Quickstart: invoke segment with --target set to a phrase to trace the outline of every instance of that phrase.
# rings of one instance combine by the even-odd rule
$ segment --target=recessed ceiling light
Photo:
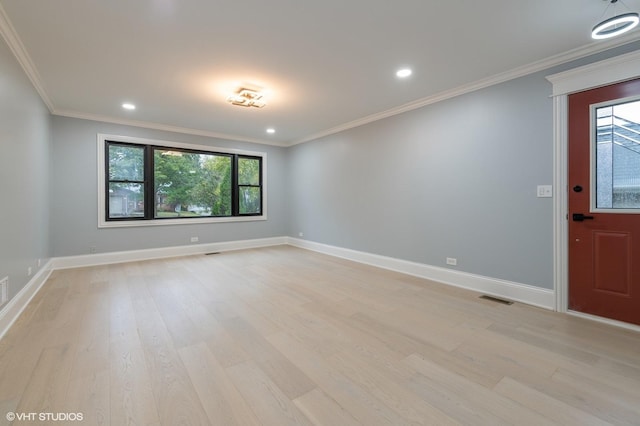
[[[136,108],[137,107],[133,104],[129,103],[123,103],[122,106],[122,108],[129,110],[135,110]]]
[[[277,131],[273,128],[268,128],[267,127],[266,132],[270,134],[273,134]]]
[[[404,78],[408,77],[412,74],[412,70],[408,68],[403,68],[405,69],[401,69],[396,72],[396,76],[400,78]]]

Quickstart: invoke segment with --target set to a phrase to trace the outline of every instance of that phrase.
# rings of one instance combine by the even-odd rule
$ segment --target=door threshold
[[[616,327],[621,328],[640,333],[640,326],[633,324],[594,315],[571,310],[567,310],[566,313],[570,315],[594,321],[609,325]]]

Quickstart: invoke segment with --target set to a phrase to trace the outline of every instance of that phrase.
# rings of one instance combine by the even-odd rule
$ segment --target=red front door
[[[640,79],[569,95],[568,149],[569,153],[568,187],[569,195],[569,309],[576,311],[640,325]]]

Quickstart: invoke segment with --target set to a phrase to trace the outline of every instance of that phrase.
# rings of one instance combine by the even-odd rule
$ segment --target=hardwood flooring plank
[[[229,376],[236,387],[248,402],[251,408],[262,422],[267,425],[309,425],[313,424],[309,420],[293,403],[282,391],[253,361],[248,361],[243,363],[235,365],[226,369]]]
[[[67,408],[65,397],[69,383],[71,370],[75,356],[75,346],[68,344],[44,348],[32,373],[27,386],[15,411],[22,413],[58,412],[65,412]]]
[[[458,424],[452,418],[420,398],[405,386],[403,381],[384,373],[384,371],[352,354],[348,353],[338,353],[330,357],[327,361],[330,366],[354,382],[359,384],[372,395],[412,424],[431,425],[435,424],[442,425],[449,425]]]
[[[206,424],[208,420],[203,408],[190,380],[186,370],[177,353],[170,343],[164,341],[156,335],[142,333],[141,337],[146,363],[148,367],[155,401],[161,424]]]
[[[606,385],[590,378],[585,372],[581,374],[571,372],[560,368],[552,377],[552,381],[570,386],[575,389],[581,389],[583,393],[587,394],[592,402],[590,406],[594,414],[602,418],[615,424],[625,424],[629,425],[636,424],[640,421],[640,405],[638,399],[611,386]]]
[[[154,397],[152,379],[145,361],[145,355],[140,342],[135,338],[130,337],[119,339],[112,339],[110,343],[110,418],[113,425],[143,425],[160,424],[157,406]]]
[[[611,424],[562,402],[534,389],[528,387],[509,377],[505,377],[493,388],[496,392],[525,406],[526,406],[560,425],[594,425],[611,425]]]
[[[423,395],[438,395],[440,398],[433,398],[433,405],[452,415],[459,421],[466,424],[504,424],[537,425],[553,424],[553,422],[534,411],[530,409],[450,371],[428,360],[416,355],[407,356],[406,362],[414,367],[419,373],[415,376],[411,386],[414,391]]]
[[[110,353],[109,349],[110,333],[110,313],[109,298],[92,294],[85,299],[86,306],[78,332],[78,337],[76,341],[77,350],[71,376],[72,379],[76,379],[86,376],[90,376],[94,377],[100,373],[110,370]]]
[[[328,426],[332,425],[349,426],[357,426],[361,424],[334,400],[321,390],[317,388],[297,398],[293,402],[306,416],[315,426]]]
[[[6,416],[9,413],[14,413],[17,411],[18,399],[8,400],[4,400],[0,399],[0,426],[11,426],[12,422],[9,421]]]
[[[288,398],[293,399],[308,392],[317,386],[315,383],[278,351],[249,324],[241,319],[234,319],[223,323],[224,327],[234,339],[261,369],[278,387]]]
[[[111,414],[109,389],[110,387],[109,371],[108,370],[88,375],[82,375],[70,381],[65,400],[65,408],[60,412],[69,413],[82,414],[83,421],[78,423],[84,423],[99,426],[112,424],[110,416]]]
[[[179,354],[187,370],[211,424],[248,426],[261,424],[251,408],[233,385],[224,368],[215,358],[204,344],[200,344],[179,349]]]
[[[170,334],[167,330],[161,316],[150,294],[146,297],[138,297],[133,300],[140,339],[146,363],[151,380],[151,384],[160,422],[164,424],[207,424],[207,417],[185,369],[172,342]],[[145,287],[138,283],[137,296],[141,296],[148,292]],[[153,281],[149,280],[149,285],[153,285]]]
[[[305,348],[299,343],[284,333],[268,336],[269,341],[306,374],[314,380],[323,391],[334,398],[338,404],[346,410],[361,423],[367,425],[404,425],[410,423],[398,414],[386,406],[360,386],[332,368],[323,358]]]

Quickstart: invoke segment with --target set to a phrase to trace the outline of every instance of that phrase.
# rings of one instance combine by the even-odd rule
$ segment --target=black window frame
[[[257,216],[262,214],[263,202],[263,188],[262,157],[242,154],[237,154],[233,162],[235,168],[232,175],[232,187],[236,189],[233,193],[234,198],[231,205],[236,209],[237,216]],[[244,187],[252,188],[259,187],[260,193],[260,208],[258,213],[240,213],[240,200],[239,202],[240,189]],[[239,159],[245,159],[258,160],[259,166],[259,181],[258,185],[252,185],[242,184],[238,181],[239,171]]]
[[[263,156],[257,155],[190,148],[168,145],[159,145],[151,143],[141,143],[120,141],[116,139],[104,138],[104,219],[105,223],[130,222],[144,222],[153,221],[157,222],[178,220],[191,221],[217,219],[264,217],[264,177]],[[156,217],[155,206],[155,180],[154,154],[156,150],[175,151],[198,154],[231,157],[231,215],[205,216]],[[143,183],[144,193],[144,216],[110,217],[109,188],[111,183]],[[144,181],[115,180],[110,178],[109,146],[125,146],[143,149],[144,165]],[[239,185],[238,178],[238,161],[242,158],[255,159],[259,160],[259,185]],[[260,198],[259,213],[240,213],[239,199],[240,187],[259,187]]]

